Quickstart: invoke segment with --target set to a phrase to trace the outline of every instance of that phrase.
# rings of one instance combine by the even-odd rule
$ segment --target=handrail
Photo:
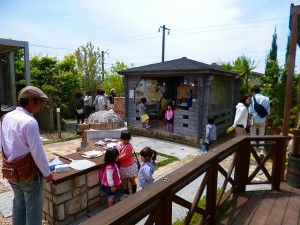
[[[238,136],[203,155],[197,158],[177,169],[156,182],[113,206],[99,213],[93,217],[82,223],[83,225],[102,224],[131,225],[137,223],[144,218],[146,224],[168,225],[172,224],[172,203],[176,203],[187,209],[188,212],[185,218],[185,224],[189,224],[190,219],[195,212],[203,216],[199,225],[208,222],[210,225],[214,223],[216,211],[224,201],[234,193],[244,192],[247,185],[256,184],[253,180],[257,172],[249,174],[251,155],[257,163],[257,167],[261,169],[266,175],[267,181],[261,183],[268,183],[272,185],[272,189],[277,190],[279,189],[281,179],[280,175],[284,166],[284,158],[283,154],[284,150],[285,136],[273,135],[267,136]],[[202,175],[204,176],[200,185],[195,190],[195,195],[192,201],[187,200],[185,196],[179,196],[178,192],[183,188]],[[263,145],[267,150],[267,155],[262,159],[259,157],[254,149],[255,145],[250,144],[254,141],[266,141]],[[218,176],[224,176],[224,181],[221,188],[220,196],[217,197],[217,184]],[[206,208],[202,209],[197,206],[200,198],[206,194]],[[265,166],[266,161],[272,161],[272,169],[270,175]],[[222,164],[226,160],[231,163],[230,168],[225,168]]]

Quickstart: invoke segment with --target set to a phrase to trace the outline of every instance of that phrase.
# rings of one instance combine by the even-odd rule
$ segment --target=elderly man
[[[13,210],[13,216],[12,221],[14,225],[38,225],[42,224],[43,190],[43,179],[46,182],[52,182],[52,175],[49,169],[49,165],[41,140],[37,120],[32,116],[41,109],[44,100],[49,98],[39,88],[32,86],[27,86],[21,90],[20,95],[19,107],[3,116],[1,120],[1,133],[0,144],[1,142],[3,161],[3,171],[12,165],[16,175],[11,177],[8,173],[3,173],[11,186],[14,193]],[[20,160],[23,164],[19,165]]]

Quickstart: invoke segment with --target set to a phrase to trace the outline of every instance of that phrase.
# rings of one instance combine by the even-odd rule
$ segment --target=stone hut
[[[205,134],[205,128],[208,117],[215,117],[215,121],[218,133],[223,133],[232,123],[234,110],[238,99],[239,85],[239,81],[234,78],[238,75],[215,64],[210,65],[196,61],[183,57],[183,58],[127,69],[117,73],[124,75],[125,99],[125,117],[127,120],[128,129],[135,133],[142,135],[169,140],[194,146],[199,146],[199,141]],[[164,83],[175,107],[174,118],[174,133],[167,133],[161,125],[164,121],[150,115],[160,112],[159,106],[161,95],[157,89],[157,81]],[[138,106],[142,97],[146,97],[150,116],[151,129],[142,129],[139,115]]]

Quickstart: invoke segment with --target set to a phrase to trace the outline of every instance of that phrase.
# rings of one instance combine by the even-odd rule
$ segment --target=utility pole
[[[160,32],[161,27],[163,31],[162,32],[162,62],[164,62],[165,45],[165,31],[168,30],[168,36],[170,33],[170,29],[165,27],[165,25],[161,26],[160,25],[158,32]]]
[[[101,62],[102,60],[102,73],[101,71],[102,75],[102,81],[104,81],[104,54],[108,54],[109,56],[108,50],[110,49],[108,49],[104,52],[105,51],[101,51],[101,55],[102,59]]]

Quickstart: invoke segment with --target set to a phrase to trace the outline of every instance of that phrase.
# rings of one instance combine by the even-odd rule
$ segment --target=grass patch
[[[226,200],[217,211],[216,214],[216,223],[217,223],[224,219],[227,211],[228,211],[232,203],[232,199],[230,198]],[[192,225],[196,224],[201,220],[202,216],[202,215],[195,213],[194,214],[190,222],[190,225]],[[198,207],[205,209],[206,207],[206,196],[203,196],[200,200],[198,204]],[[180,219],[179,219],[172,223],[172,225],[180,225],[184,224],[185,217],[184,217]],[[217,191],[217,195],[219,198],[220,194],[220,189],[218,189]],[[206,224],[208,224],[207,222]]]
[[[161,153],[156,151],[157,155],[156,164],[157,168],[165,166],[175,161],[179,161],[179,159],[178,158],[174,156]],[[140,162],[140,156],[139,152],[135,150],[137,156]],[[133,153],[133,158],[135,158],[134,154]],[[142,163],[141,161],[140,163]]]
[[[161,161],[159,161],[155,164],[157,164],[157,167],[162,167],[175,161],[179,161],[180,160],[176,157],[171,155],[164,154],[159,152],[157,152],[157,155],[162,157],[165,158]]]

